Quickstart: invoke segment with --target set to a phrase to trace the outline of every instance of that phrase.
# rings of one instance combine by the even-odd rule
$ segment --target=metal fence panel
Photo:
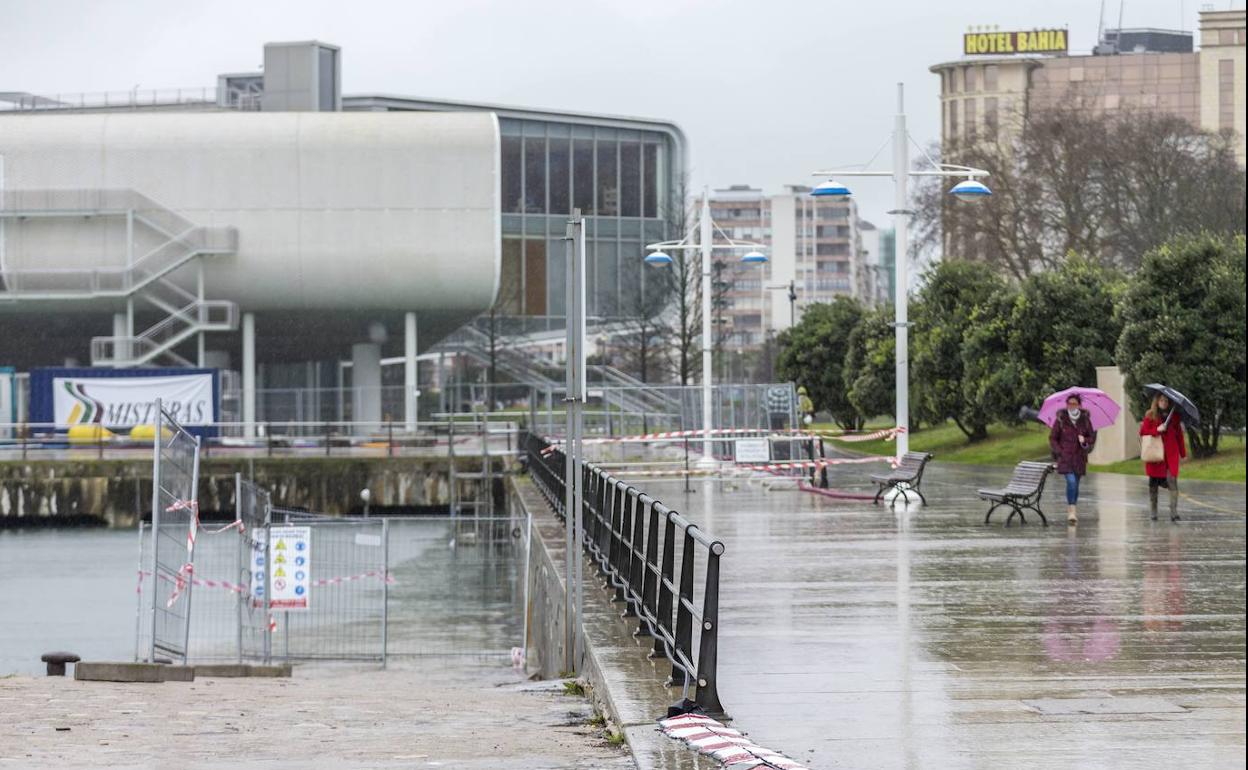
[[[148,654],[150,660],[163,655],[186,660],[190,619],[197,505],[199,441],[180,426],[157,400],[153,469],[151,597],[152,629]]]

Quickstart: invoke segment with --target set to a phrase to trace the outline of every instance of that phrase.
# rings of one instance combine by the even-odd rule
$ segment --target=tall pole
[[[895,188],[894,210],[895,246],[895,362],[896,426],[901,429],[895,439],[896,451],[898,459],[908,451],[908,415],[909,409],[908,386],[908,283],[907,236],[908,212],[906,208],[908,199],[907,188],[909,169],[906,122],[904,111],[904,84],[897,83],[897,111],[894,130],[893,169]]]
[[[712,407],[712,250],[713,231],[709,205],[709,191],[704,186],[700,217],[700,244],[702,281],[702,430],[709,431],[712,427],[713,412]],[[711,438],[709,432],[704,434],[703,447],[704,463],[713,462]]]

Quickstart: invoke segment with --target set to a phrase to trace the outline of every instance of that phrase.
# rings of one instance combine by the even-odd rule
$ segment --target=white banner
[[[57,377],[53,379],[54,421],[59,425],[100,424],[109,429],[156,423],[155,401],[159,398],[167,411],[183,426],[202,426],[214,422],[213,379],[210,373],[184,375],[141,377]]]

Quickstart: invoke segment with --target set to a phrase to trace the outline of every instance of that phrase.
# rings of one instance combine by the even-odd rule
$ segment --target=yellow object
[[[102,425],[91,423],[70,426],[67,432],[68,439],[70,443],[96,443],[113,438],[114,434],[103,427]]]
[[[145,440],[150,441],[154,439],[155,435],[155,426],[151,424],[140,424],[133,427],[129,433],[129,438],[133,440]],[[173,434],[169,429],[162,427],[162,438],[172,438]]]

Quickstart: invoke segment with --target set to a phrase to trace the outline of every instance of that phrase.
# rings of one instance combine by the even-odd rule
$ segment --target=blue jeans
[[[1066,499],[1068,505],[1073,505],[1077,503],[1079,492],[1080,481],[1081,477],[1078,474],[1072,473],[1065,474],[1066,486]]]

